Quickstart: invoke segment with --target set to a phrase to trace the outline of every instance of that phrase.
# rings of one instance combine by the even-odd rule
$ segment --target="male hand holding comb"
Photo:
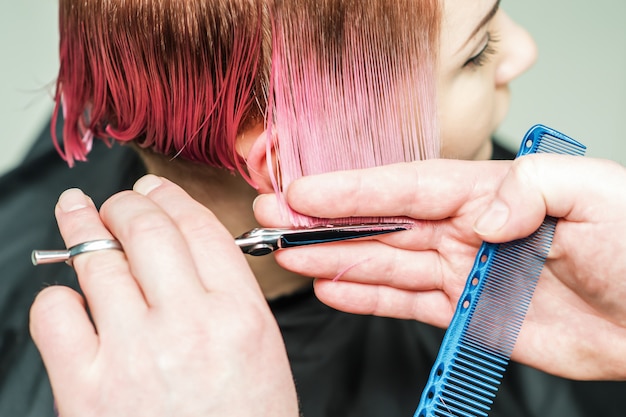
[[[363,216],[406,216],[418,222],[412,230],[365,242],[340,243],[285,251],[276,255],[282,267],[298,272],[316,271],[315,293],[325,303],[344,311],[414,319],[446,328],[452,316],[478,248],[483,240],[496,243],[518,239],[533,233],[547,215],[560,218],[551,250],[513,353],[512,359],[554,374],[573,379],[626,380],[626,240],[626,168],[613,162],[592,159],[550,155],[531,155],[512,161],[473,162],[446,160],[434,160],[304,178],[292,185],[288,192],[289,205],[302,213],[326,217]],[[261,223],[271,224],[276,218],[271,195],[256,200],[255,210]]]

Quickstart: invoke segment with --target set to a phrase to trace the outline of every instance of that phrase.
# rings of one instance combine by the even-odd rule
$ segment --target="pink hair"
[[[331,171],[361,168],[438,157],[440,152],[436,102],[436,60],[440,21],[438,0],[369,0],[314,1],[308,0],[276,0],[271,12],[273,27],[272,64],[270,76],[271,92],[268,111],[268,123],[277,155],[279,177],[273,181],[279,196],[298,177]],[[309,218],[290,211],[282,198],[283,206],[290,215],[290,221],[297,226],[311,226],[319,223],[326,224],[329,220]],[[355,223],[379,219],[334,219],[333,223]]]
[[[62,144],[51,129],[58,151],[70,165],[85,158],[95,137],[107,141],[131,142],[155,152],[241,172],[246,178],[244,163],[235,150],[236,135],[252,123],[261,122],[267,106],[268,156],[275,145],[279,178],[272,179],[279,194],[300,176],[335,170],[360,168],[439,156],[439,136],[436,111],[435,72],[440,19],[439,0],[139,0],[60,0],[60,69],[57,83],[55,115],[62,108],[65,121]],[[317,221],[290,212],[292,223],[300,226],[313,224]],[[271,68],[267,55],[271,48]]]
[[[57,82],[55,115],[62,108],[65,120],[62,146],[52,129],[56,148],[71,167],[75,160],[84,161],[94,138],[124,142],[131,141],[160,153],[229,169],[243,169],[234,145],[238,131],[252,119],[260,117],[260,110],[254,107],[256,90],[259,86],[257,75],[261,61],[262,13],[258,2],[242,0],[225,2],[215,5],[205,0],[133,1],[112,0],[108,1],[60,0],[60,69]]]

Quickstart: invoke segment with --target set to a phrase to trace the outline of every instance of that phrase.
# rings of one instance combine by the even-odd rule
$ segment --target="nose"
[[[522,27],[515,22],[500,9],[501,19],[500,34],[501,38],[499,47],[501,52],[499,63],[496,70],[496,74],[495,78],[497,86],[504,86],[522,74],[534,64],[537,58],[537,47],[535,42],[531,35]]]

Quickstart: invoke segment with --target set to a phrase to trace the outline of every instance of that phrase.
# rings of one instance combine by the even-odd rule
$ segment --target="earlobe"
[[[272,183],[273,174],[275,169],[275,161],[274,142],[270,132],[263,127],[263,125],[259,125],[242,133],[237,139],[236,147],[237,153],[245,160],[246,169],[250,180],[259,193],[270,193],[274,191]]]

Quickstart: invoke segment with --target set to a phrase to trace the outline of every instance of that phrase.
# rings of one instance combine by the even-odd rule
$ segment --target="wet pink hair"
[[[274,187],[280,194],[294,180],[303,176],[339,170],[365,168],[387,164],[439,157],[440,146],[436,100],[436,61],[438,48],[440,16],[439,0],[318,0],[275,0],[270,13],[273,25],[272,64],[270,76],[271,95],[269,99],[268,122],[277,156],[278,166]],[[291,211],[282,200],[292,224],[300,226],[312,226],[319,222]],[[379,219],[335,219],[334,223],[375,222]],[[320,223],[326,224],[328,220],[320,219]]]
[[[88,0],[60,0],[60,69],[57,82],[55,116],[61,108],[65,119],[62,144],[54,134],[56,148],[71,167],[76,160],[84,161],[94,138],[124,142],[133,141],[140,146],[160,153],[229,169],[241,169],[241,161],[234,148],[236,134],[252,120],[261,118],[259,106],[264,107],[258,75],[262,59],[262,11],[259,0],[208,1],[204,0]]]
[[[131,142],[159,153],[241,172],[246,178],[244,163],[234,147],[238,133],[252,124],[265,120],[271,134],[267,141],[268,157],[275,148],[279,169],[273,185],[279,194],[300,176],[342,169],[352,169],[440,156],[436,108],[435,72],[440,20],[440,0],[60,0],[60,69],[57,83],[55,115],[62,108],[65,121],[62,144],[54,135],[56,147],[69,164],[85,159],[94,138],[110,141]],[[312,225],[316,221],[290,212],[293,225]]]

